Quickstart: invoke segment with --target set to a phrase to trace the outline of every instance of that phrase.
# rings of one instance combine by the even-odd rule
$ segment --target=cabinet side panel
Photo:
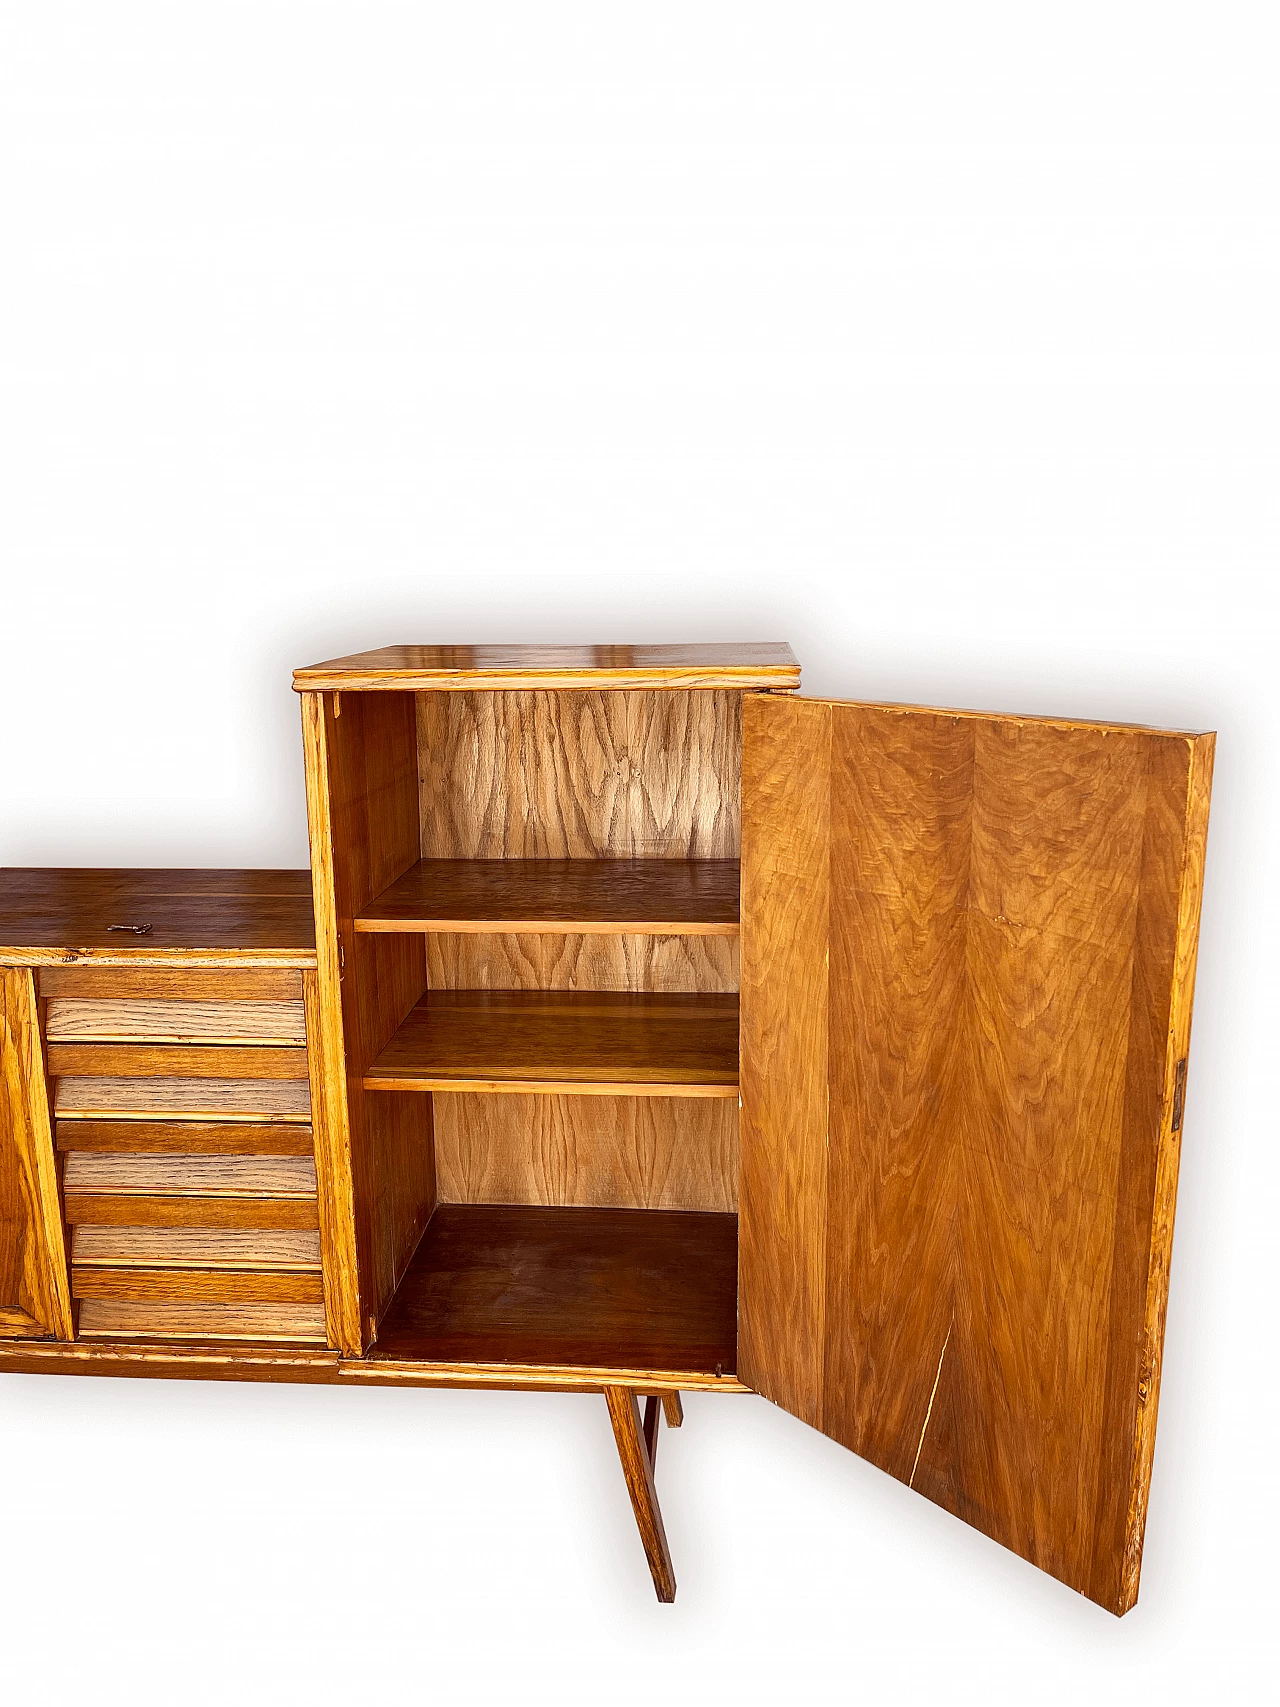
[[[417,860],[419,836],[417,743],[412,693],[320,695],[329,788],[334,913],[359,1264],[362,1339],[367,1346],[421,1236],[436,1201],[430,1099],[420,1094],[365,1092],[361,1078],[426,989],[425,956],[421,937],[356,934],[353,918]]]
[[[830,883],[830,708],[820,703],[746,697],[743,709],[743,822],[741,936],[741,1161],[739,1223],[739,1377],[802,1419],[821,1427],[825,1329],[828,1108],[828,970]]]
[[[0,1337],[50,1336],[68,1341],[74,1334],[66,1245],[59,1200],[58,1177],[42,1048],[34,974],[29,969],[0,970]]]
[[[740,693],[732,691],[503,691],[416,695],[421,785],[421,854],[423,858],[737,858],[739,846]]]
[[[358,1355],[363,1349],[361,1299],[341,985],[342,967],[334,867],[332,808],[324,696],[305,692],[301,700],[318,971],[304,987],[325,1300],[328,1343],[345,1353]]]

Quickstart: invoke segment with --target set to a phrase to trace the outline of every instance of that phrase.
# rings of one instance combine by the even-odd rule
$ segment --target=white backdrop
[[[1260,1700],[1275,1605],[1276,794],[1275,585],[1280,537],[1280,145],[1274,9],[1262,5],[886,6],[135,5],[3,5],[0,43],[0,863],[304,865],[307,847],[293,666],[391,641],[790,639],[813,692],[1214,727],[1220,735],[1161,1418],[1140,1606],[1119,1623],[759,1399],[692,1398],[684,1431],[664,1436],[658,1476],[681,1589],[674,1609],[655,1604],[600,1399],[8,1378],[0,1384],[0,1629],[8,1698],[43,1702],[690,1701],[1078,1702]]]

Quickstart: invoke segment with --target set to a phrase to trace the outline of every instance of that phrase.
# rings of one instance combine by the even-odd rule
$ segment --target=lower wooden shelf
[[[605,1367],[691,1372],[732,1377],[736,1367],[737,1217],[730,1214],[671,1211],[443,1205],[437,1208],[381,1326],[368,1361],[386,1361]]]
[[[363,1078],[365,1090],[467,1090],[577,1094],[735,1097],[738,1093],[738,996],[734,994],[672,994],[506,990],[432,991],[419,1001]]]

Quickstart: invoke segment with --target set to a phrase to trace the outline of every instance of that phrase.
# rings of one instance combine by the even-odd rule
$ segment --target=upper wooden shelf
[[[537,933],[738,935],[740,865],[732,860],[632,859],[421,860],[372,902],[354,924],[359,932],[530,932]]]
[[[800,667],[789,646],[782,642],[648,645],[564,645],[392,646],[295,670],[292,683],[297,691],[576,689],[795,689],[800,685]]]
[[[738,1091],[738,995],[513,990],[427,991],[362,1079],[365,1090],[533,1092],[568,1094],[737,1097]]]
[[[316,965],[310,872],[293,870],[207,870],[59,868],[0,868],[0,961],[13,965],[60,965],[77,961],[125,966],[256,965],[310,968]]]

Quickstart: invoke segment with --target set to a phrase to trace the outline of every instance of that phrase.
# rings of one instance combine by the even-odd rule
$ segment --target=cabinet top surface
[[[798,688],[801,669],[788,644],[781,642],[640,645],[414,645],[392,646],[295,670],[292,683],[297,691],[553,688],[777,688]]]
[[[295,870],[196,869],[0,868],[0,964],[50,965],[83,961],[117,965],[248,964],[309,967],[316,963],[310,872]]]

